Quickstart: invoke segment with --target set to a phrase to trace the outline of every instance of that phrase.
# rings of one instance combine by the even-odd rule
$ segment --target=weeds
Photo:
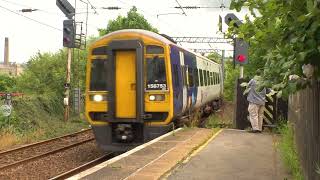
[[[297,180],[302,180],[304,179],[302,173],[297,151],[296,152],[296,147],[294,141],[294,136],[293,129],[290,125],[286,124],[287,125],[282,125],[278,130],[282,136],[278,147],[279,147],[284,164],[285,164],[292,174],[294,179]]]
[[[14,99],[13,111],[9,118],[7,117],[0,117],[0,143],[1,141],[0,149],[8,148],[20,144],[24,144],[47,139],[81,130],[88,127],[88,123],[84,119],[77,116],[71,116],[70,120],[66,123],[63,119],[63,105],[58,105],[57,101],[49,101],[44,98],[36,97],[28,97],[24,98]]]

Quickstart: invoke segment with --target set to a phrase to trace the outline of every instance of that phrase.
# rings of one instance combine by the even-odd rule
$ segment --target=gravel
[[[95,159],[99,157],[103,156],[103,152],[99,150],[95,142],[91,141],[72,148],[50,155],[43,158],[20,165],[12,168],[5,171],[0,172],[0,179],[10,180],[11,179],[47,179],[68,171],[82,165]]]

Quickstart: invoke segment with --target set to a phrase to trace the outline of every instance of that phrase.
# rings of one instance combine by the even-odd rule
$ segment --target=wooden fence
[[[288,117],[289,121],[293,124],[294,128],[295,140],[304,176],[306,180],[320,180],[320,175],[316,172],[318,167],[320,168],[320,82],[315,82],[312,87],[309,87],[294,94],[289,96],[289,102]]]

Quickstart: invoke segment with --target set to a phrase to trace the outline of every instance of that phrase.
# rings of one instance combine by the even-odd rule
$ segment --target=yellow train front
[[[89,52],[87,67],[85,115],[93,129],[98,144],[103,150],[110,151],[125,151],[168,132],[173,128],[173,119],[182,114],[192,107],[200,106],[206,103],[202,100],[197,102],[204,94],[199,95],[192,93],[188,97],[188,90],[194,92],[201,89],[194,84],[194,90],[188,83],[188,66],[178,61],[179,69],[173,69],[179,76],[173,77],[172,68],[177,67],[172,60],[175,56],[181,58],[181,54],[184,50],[178,47],[173,43],[167,39],[155,33],[142,30],[121,30],[109,34],[99,39],[91,45]],[[205,71],[205,76],[209,75],[213,81],[214,72]],[[208,99],[220,96],[220,90],[215,96],[211,94],[206,95]],[[218,77],[219,68],[211,68],[216,70],[216,74]]]

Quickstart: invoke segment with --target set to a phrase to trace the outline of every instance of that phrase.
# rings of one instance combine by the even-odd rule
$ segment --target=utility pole
[[[70,102],[69,104],[70,96],[70,90],[71,74],[71,65],[72,53],[71,48],[67,48],[68,50],[67,67],[66,78],[65,91],[64,106],[65,104],[64,120],[67,121],[68,121],[70,112]]]
[[[244,75],[244,69],[243,65],[240,65],[240,78],[243,79]]]

